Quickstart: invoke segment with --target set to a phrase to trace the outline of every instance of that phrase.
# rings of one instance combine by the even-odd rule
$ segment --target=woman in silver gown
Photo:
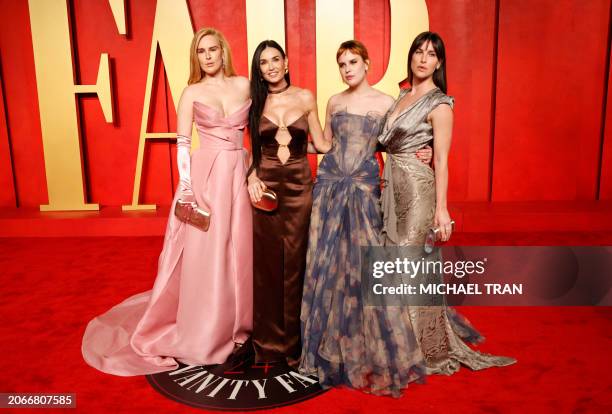
[[[443,42],[437,33],[425,32],[417,36],[410,49],[408,59],[408,81],[412,87],[402,91],[388,113],[379,140],[387,149],[387,161],[384,171],[385,186],[382,196],[383,221],[382,240],[385,246],[423,246],[428,231],[433,227],[439,227],[442,241],[448,241],[452,228],[446,200],[448,177],[447,161],[451,138],[454,100],[446,94],[445,55]],[[409,306],[411,324],[424,360],[426,374],[444,374],[449,375],[457,371],[462,363],[474,370],[513,364],[517,360],[507,357],[490,355],[472,350],[464,341],[476,343],[484,340],[468,321],[446,306]],[[415,156],[417,150],[433,142],[435,171],[428,165],[419,162]],[[439,253],[435,253],[426,260],[441,260]]]

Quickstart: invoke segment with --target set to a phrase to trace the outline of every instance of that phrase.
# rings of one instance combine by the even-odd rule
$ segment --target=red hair
[[[365,61],[369,60],[369,57],[367,49],[363,43],[357,40],[349,40],[342,43],[339,48],[336,54],[336,60],[338,61],[339,57],[346,51],[349,51],[354,54],[361,56],[365,63]]]

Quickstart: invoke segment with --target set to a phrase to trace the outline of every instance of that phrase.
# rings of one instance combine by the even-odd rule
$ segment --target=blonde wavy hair
[[[223,69],[225,76],[235,76],[236,74],[233,66],[231,50],[227,41],[221,32],[213,28],[202,28],[196,32],[192,40],[190,51],[190,74],[188,82],[189,85],[196,83],[203,79],[205,77],[205,73],[201,68],[197,53],[197,47],[200,41],[204,36],[211,35],[215,36],[218,40],[222,50],[223,60],[224,64]]]

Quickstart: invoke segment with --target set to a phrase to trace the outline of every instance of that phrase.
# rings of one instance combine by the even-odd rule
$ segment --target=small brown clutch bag
[[[275,192],[269,189],[265,189],[263,192],[263,196],[259,202],[252,202],[252,206],[260,210],[267,212],[271,212],[275,211],[278,207],[278,200],[277,196]]]
[[[198,207],[196,203],[192,202],[186,202],[179,199],[176,201],[174,213],[178,219],[186,223],[190,224],[199,229],[206,232],[209,229],[211,213]]]

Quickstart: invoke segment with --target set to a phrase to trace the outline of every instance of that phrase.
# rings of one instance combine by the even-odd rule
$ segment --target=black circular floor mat
[[[149,383],[160,393],[170,399],[190,406],[210,410],[233,411],[245,411],[267,409],[294,404],[316,396],[324,392],[315,377],[305,376],[283,363],[254,363],[252,357],[230,359],[226,364],[205,366],[179,364],[176,370],[146,376]]]

